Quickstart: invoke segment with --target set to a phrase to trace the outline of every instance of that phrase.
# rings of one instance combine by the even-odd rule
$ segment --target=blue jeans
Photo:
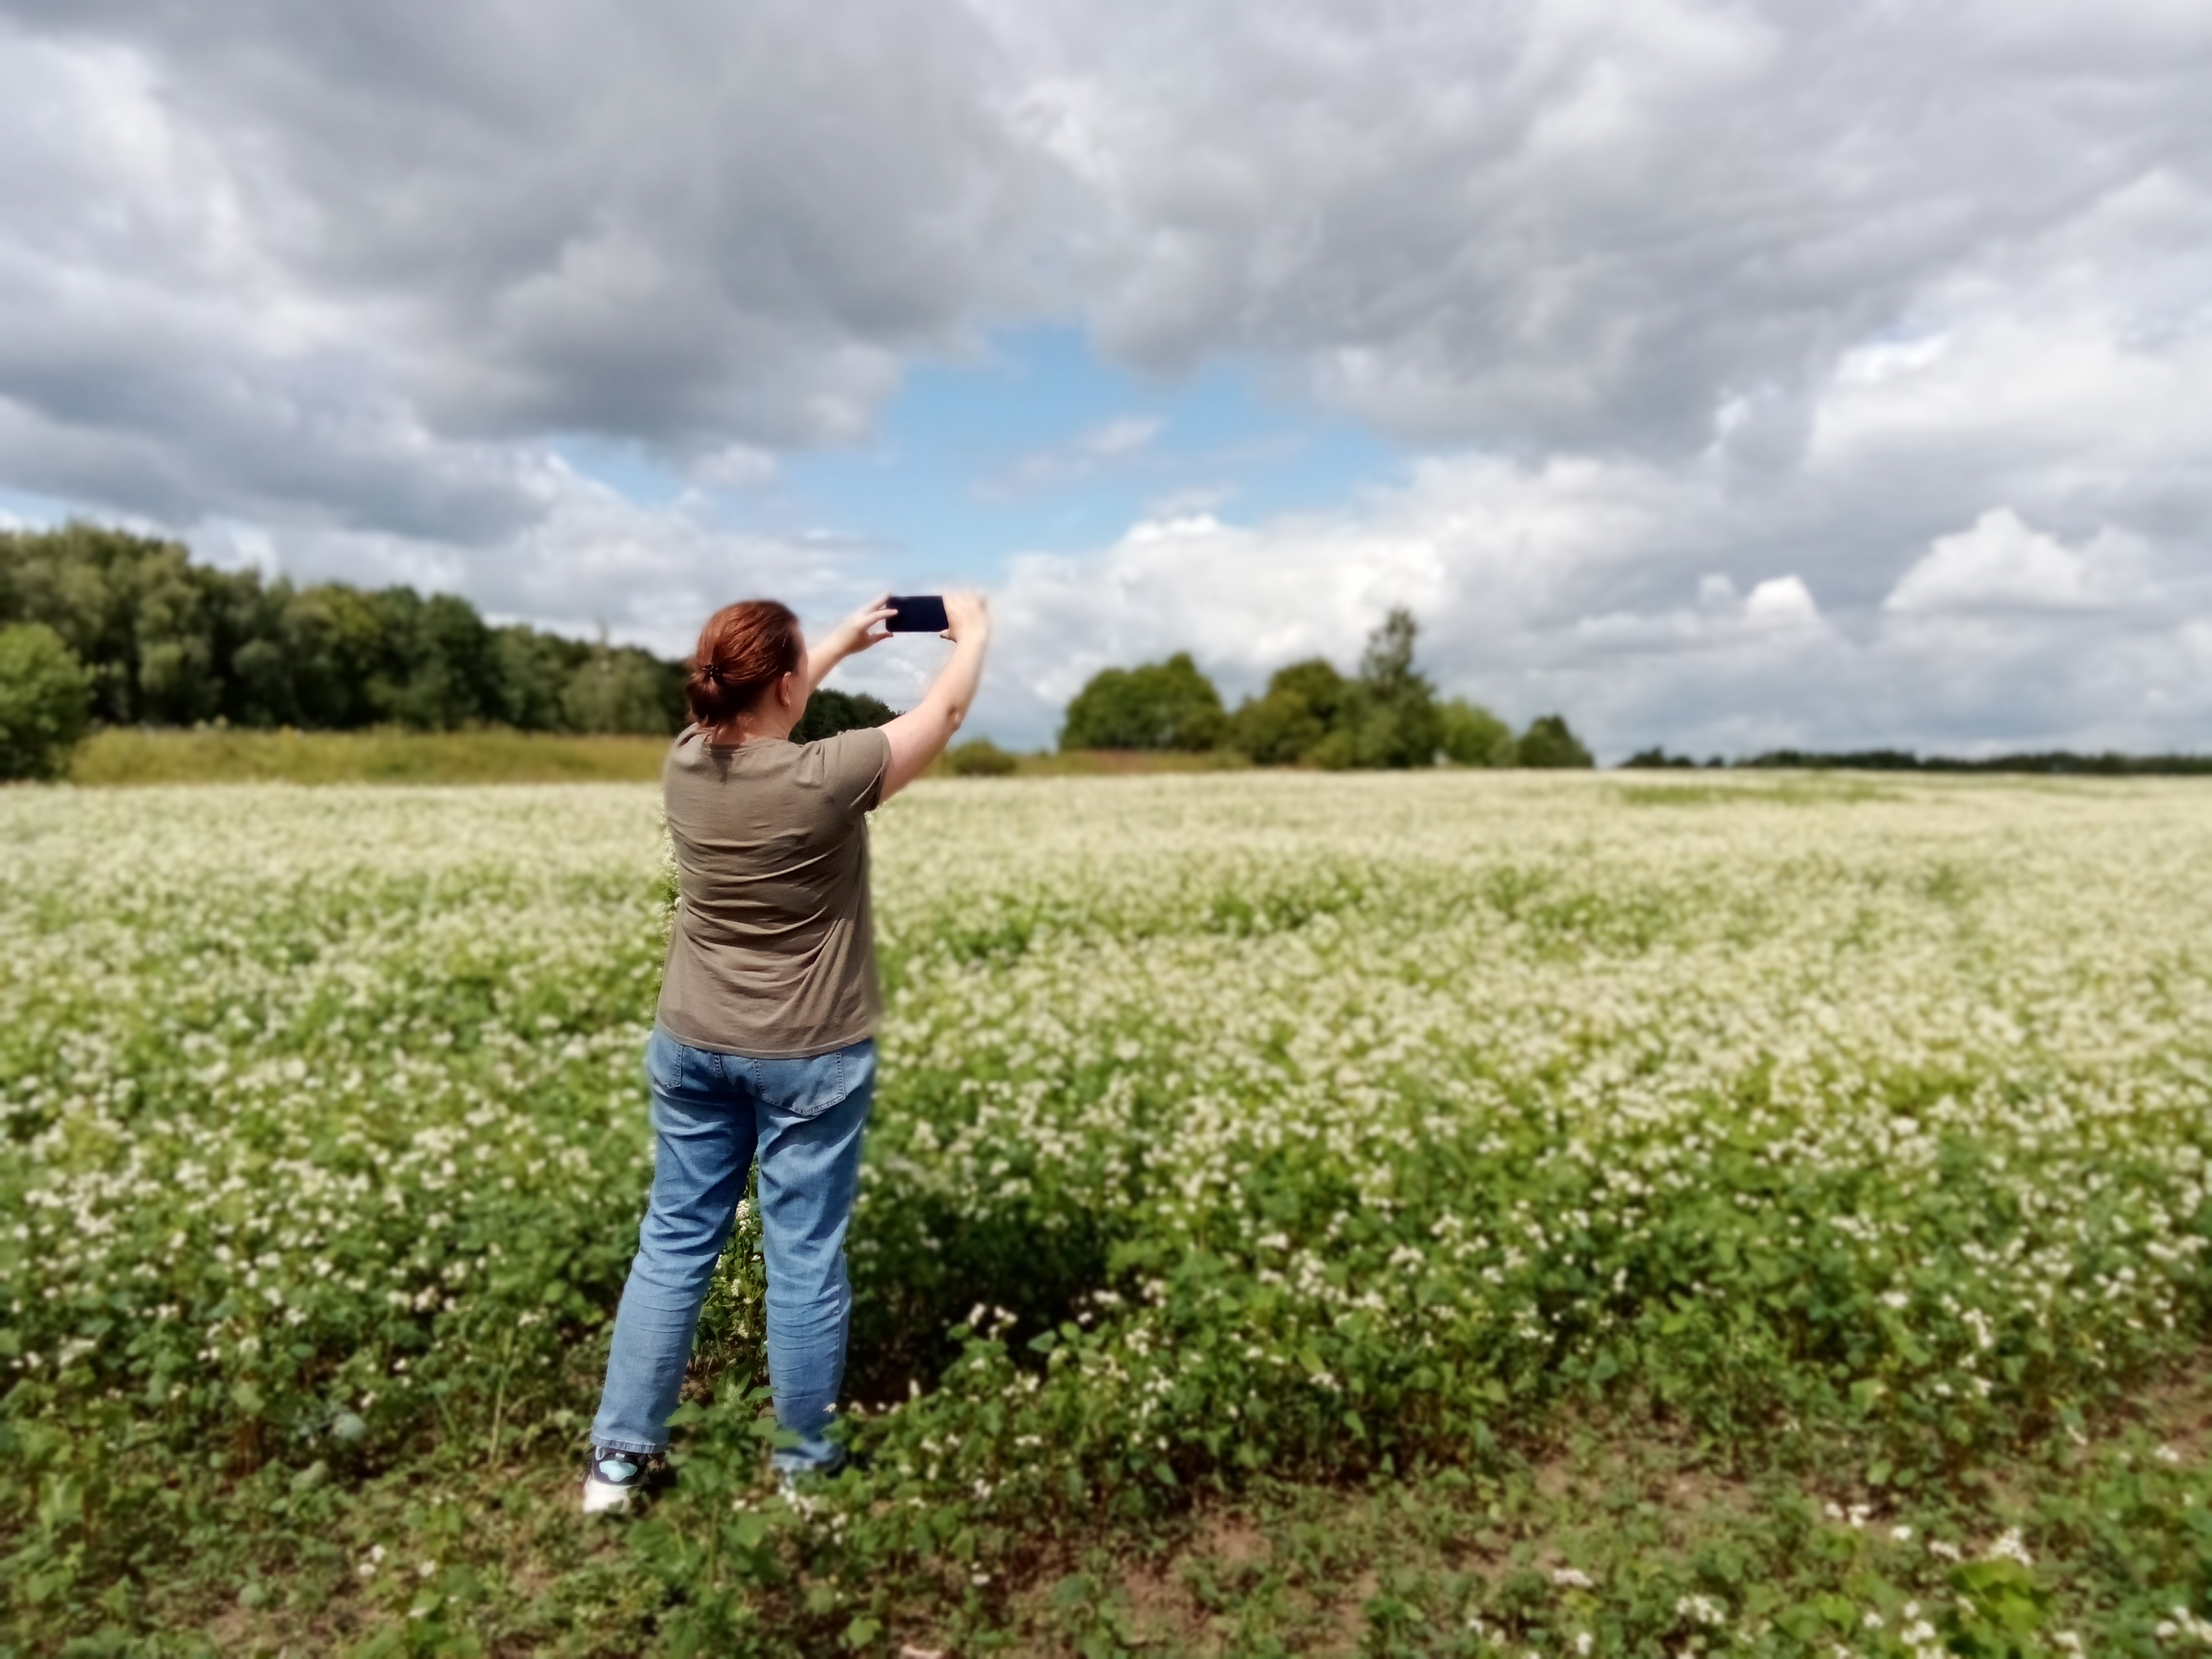
[[[645,1455],[664,1450],[700,1313],[757,1154],[766,1273],[766,1346],[781,1444],[774,1460],[785,1473],[834,1470],[844,1454],[827,1436],[843,1372],[852,1304],[843,1249],[877,1069],[872,1038],[817,1057],[758,1059],[691,1048],[655,1027],[646,1060],[656,1141],[652,1196],[616,1322],[603,1395],[592,1431],[593,1444]]]

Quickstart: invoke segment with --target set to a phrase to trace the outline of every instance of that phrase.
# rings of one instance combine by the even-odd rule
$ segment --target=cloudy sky
[[[1048,741],[1060,703],[1096,667],[1189,648],[1233,696],[1302,654],[1350,661],[1385,608],[1413,607],[1432,677],[1516,720],[1560,708],[1607,758],[1656,741],[1703,755],[1780,745],[2212,747],[2212,8],[2199,1],[1221,0],[1166,5],[410,0],[310,8],[274,0],[0,0],[0,523],[87,515],[178,532],[210,561],[463,592],[490,612],[680,649],[713,604],[768,591],[825,620],[875,591],[986,585],[1002,620],[982,729],[1022,744]],[[909,698],[940,647],[902,641],[853,665],[854,683]]]

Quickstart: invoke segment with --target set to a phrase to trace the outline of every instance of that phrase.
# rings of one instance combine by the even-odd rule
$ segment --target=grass
[[[77,750],[69,772],[70,781],[92,787],[180,783],[286,782],[304,785],[366,783],[456,784],[657,781],[668,740],[655,735],[592,736],[527,732],[501,727],[432,733],[386,726],[366,731],[310,732],[204,726],[191,728],[108,727],[99,731]],[[1018,756],[1014,775],[1022,777],[1133,775],[1246,769],[1250,763],[1233,753],[1145,753],[1132,751],[1045,752]],[[941,760],[931,775],[955,775]]]
[[[73,757],[69,777],[76,784],[101,787],[174,783],[288,782],[306,785],[357,783],[537,783],[580,781],[649,781],[657,780],[668,740],[658,736],[548,734],[491,728],[447,732],[421,732],[396,728],[317,732],[208,727],[164,729],[108,727],[90,737]]]

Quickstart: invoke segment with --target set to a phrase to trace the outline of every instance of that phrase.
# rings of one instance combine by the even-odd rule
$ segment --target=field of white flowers
[[[716,1651],[985,1650],[1003,1638],[1097,1656],[1148,1639],[1097,1552],[1188,1517],[1310,1492],[1413,1492],[1462,1524],[1415,1582],[1368,1562],[1340,1651],[1887,1653],[2179,1650],[2212,1631],[2212,1487],[2192,1443],[2104,1456],[2105,1440],[2203,1350],[2212,1114],[2212,792],[2194,784],[1241,775],[927,784],[876,817],[878,926],[892,1012],[854,1249],[854,1431],[872,1467],[793,1510],[761,1475],[755,1267],[739,1243],[709,1313],[674,1487],[644,1521],[585,1530],[564,1507],[648,1172],[640,1057],[658,976],[668,890],[653,791],[622,786],[422,790],[238,788],[0,792],[0,1344],[10,1650]],[[1521,1479],[1593,1426],[1667,1440],[1761,1513],[1638,1531],[1634,1514],[1540,1535],[1515,1517]],[[1304,1651],[1235,1607],[1327,1601],[1275,1557],[1185,1646]]]

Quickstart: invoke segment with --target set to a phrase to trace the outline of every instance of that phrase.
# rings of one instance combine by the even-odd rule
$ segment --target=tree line
[[[242,727],[348,730],[388,724],[434,732],[492,723],[538,732],[672,734],[684,720],[683,666],[635,647],[585,642],[520,624],[491,625],[462,598],[396,586],[368,590],[335,581],[305,585],[195,563],[182,544],[83,522],[53,530],[0,532],[0,777],[52,774],[87,725],[189,726],[216,721]],[[805,738],[889,719],[892,712],[874,697],[823,690],[810,707],[799,734]]]
[[[2179,754],[2134,755],[2109,751],[2090,754],[2068,750],[2018,752],[1971,759],[1889,749],[1844,751],[1816,751],[1784,749],[1731,761],[1717,756],[1702,763],[1704,769],[1804,769],[2073,776],[2212,776],[2212,757]],[[1629,769],[1696,769],[1701,764],[1688,756],[1671,755],[1661,745],[1631,755],[1621,765]]]
[[[1262,765],[1308,765],[1330,769],[1423,767],[1443,761],[1476,767],[1589,768],[1593,757],[1560,714],[1542,715],[1518,734],[1489,710],[1462,698],[1438,699],[1432,684],[1413,664],[1418,624],[1409,611],[1395,608],[1370,636],[1357,672],[1347,677],[1324,658],[1306,659],[1274,671],[1263,693],[1228,709],[1215,686],[1186,653],[1133,669],[1107,668],[1092,678],[1067,706],[1059,748],[1237,752]]]

